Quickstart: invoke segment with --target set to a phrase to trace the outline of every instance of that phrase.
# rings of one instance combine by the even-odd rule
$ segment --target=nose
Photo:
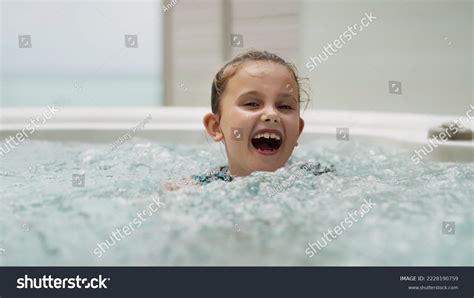
[[[264,113],[261,117],[261,120],[264,122],[272,122],[277,123],[281,122],[280,118],[276,113],[272,111],[273,112],[268,112]]]

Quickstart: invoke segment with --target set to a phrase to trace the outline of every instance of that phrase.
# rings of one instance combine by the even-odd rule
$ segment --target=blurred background
[[[292,1],[202,0],[127,1],[15,1],[1,1],[1,90],[0,107],[38,107],[53,103],[74,107],[117,107],[210,106],[210,88],[213,77],[225,61],[239,53],[251,49],[263,49],[277,53],[297,66],[300,76],[309,78],[307,86],[311,93],[312,109],[360,110],[436,114],[465,114],[474,100],[473,68],[474,36],[473,23],[474,1],[335,1],[296,0]],[[360,23],[365,14],[371,12],[376,19],[311,72],[305,65],[311,57],[322,53],[324,46],[338,38],[349,26]],[[400,93],[390,92],[389,80],[399,82]]]

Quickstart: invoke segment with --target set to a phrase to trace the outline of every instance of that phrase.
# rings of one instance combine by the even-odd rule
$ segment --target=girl
[[[217,73],[212,83],[211,104],[212,112],[204,116],[203,123],[210,137],[215,141],[224,143],[228,162],[228,166],[222,166],[201,175],[194,175],[191,180],[168,186],[171,191],[183,184],[192,184],[203,185],[215,180],[231,181],[238,176],[246,176],[255,171],[274,171],[286,164],[294,149],[298,144],[298,139],[304,128],[304,121],[300,116],[300,80],[297,76],[295,67],[275,54],[264,51],[251,50],[236,57],[224,65]],[[300,168],[318,175],[334,170],[331,168],[321,167],[320,163],[312,164],[304,163]]]

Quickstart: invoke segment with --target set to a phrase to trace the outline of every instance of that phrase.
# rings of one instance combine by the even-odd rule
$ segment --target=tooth
[[[268,139],[270,136],[270,134],[269,133],[265,133],[264,136],[264,137]]]

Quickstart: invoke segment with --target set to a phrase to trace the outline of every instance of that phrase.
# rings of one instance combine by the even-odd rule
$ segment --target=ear
[[[301,134],[304,128],[304,121],[300,116],[299,127],[299,132],[298,139]],[[297,141],[295,146],[298,146],[298,142]]]
[[[224,136],[220,129],[219,124],[219,116],[213,113],[209,113],[205,115],[203,119],[203,123],[205,127],[207,132],[212,139],[217,142],[223,140]]]

